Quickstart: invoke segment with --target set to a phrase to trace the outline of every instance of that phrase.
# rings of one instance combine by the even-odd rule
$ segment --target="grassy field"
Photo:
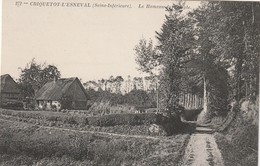
[[[158,139],[135,138],[111,137],[102,136],[97,134],[89,134],[78,132],[57,130],[50,128],[46,129],[32,124],[0,120],[0,165],[33,165],[37,166],[68,165],[109,165],[113,166],[122,165],[159,165],[176,165],[178,162],[183,152],[183,148],[188,141],[189,135],[187,134],[182,134],[169,137],[162,137]]]

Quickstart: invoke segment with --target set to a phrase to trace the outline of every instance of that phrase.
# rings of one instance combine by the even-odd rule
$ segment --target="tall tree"
[[[228,97],[235,96],[238,101],[241,97],[256,96],[258,93],[259,71],[260,23],[257,18],[256,11],[260,10],[260,2],[204,2],[200,7],[184,16],[183,11],[184,5],[180,3],[167,8],[168,14],[160,32],[157,32],[156,36],[159,42],[158,46],[153,46],[151,41],[140,40],[139,44],[136,48],[137,60],[141,70],[145,72],[151,72],[156,66],[161,66],[160,88],[165,96],[163,98],[168,106],[172,104],[179,96],[180,92],[194,92],[201,93],[203,89],[204,99],[204,115],[200,118],[202,123],[210,119],[211,115],[217,115],[224,111],[227,105]]]
[[[259,71],[258,69],[259,67],[260,31],[259,14],[256,12],[260,10],[260,2],[220,2],[221,11],[224,15],[222,19],[224,23],[220,28],[221,32],[218,39],[218,43],[219,47],[222,47],[221,51],[224,56],[230,61],[233,66],[231,69],[233,73],[233,80],[232,89],[234,89],[233,94],[238,101],[243,97],[252,96],[256,96],[258,93]]]
[[[116,93],[119,93],[117,94],[121,93],[121,90],[122,82],[125,80],[121,77],[123,76],[117,76],[115,79],[116,89]]]
[[[163,107],[171,107],[179,97],[182,85],[183,70],[181,67],[183,62],[187,61],[191,57],[190,53],[192,50],[192,45],[195,41],[192,20],[188,19],[184,16],[183,11],[185,7],[184,3],[177,3],[179,4],[174,4],[166,9],[169,14],[166,16],[166,20],[163,25],[160,32],[156,32],[156,36],[159,42],[158,46],[154,47],[151,41],[147,42],[144,39],[140,40],[139,44],[136,48],[137,61],[139,65],[141,70],[145,72],[151,72],[156,67],[160,66],[161,70],[160,87],[160,92],[162,99]]]
[[[47,65],[39,64],[35,61],[34,57],[27,65],[25,68],[19,68],[21,69],[21,73],[19,79],[19,84],[25,97],[33,97],[36,92],[46,83],[51,80],[54,80],[60,78],[60,72],[56,66],[52,65]]]
[[[201,85],[203,82],[203,88],[204,90],[203,95],[204,100],[203,111],[200,115],[198,119],[201,123],[205,122],[210,118],[213,113],[217,114],[221,111],[226,109],[228,94],[227,81],[228,77],[227,72],[225,69],[226,64],[216,50],[214,38],[219,32],[219,27],[222,22],[216,22],[217,18],[221,15],[219,14],[220,8],[219,4],[214,2],[210,3],[206,3],[194,11],[189,13],[190,18],[194,20],[196,25],[195,30],[198,37],[195,46],[195,50],[194,56],[190,59],[188,64],[197,72],[195,81]]]

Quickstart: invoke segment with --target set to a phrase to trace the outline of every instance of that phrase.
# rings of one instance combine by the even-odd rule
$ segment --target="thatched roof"
[[[78,83],[82,91],[85,95],[86,99],[89,99],[89,97],[81,83],[77,77],[72,77],[74,78],[66,78],[60,79],[56,81],[50,81],[46,83],[43,87],[38,90],[35,96],[35,99],[38,100],[59,100],[64,96],[62,95],[66,94],[70,87],[73,83]]]
[[[1,86],[0,91],[2,93],[21,93],[21,92],[18,85],[9,74],[4,74],[6,75],[1,75],[0,77],[1,81],[0,88]]]

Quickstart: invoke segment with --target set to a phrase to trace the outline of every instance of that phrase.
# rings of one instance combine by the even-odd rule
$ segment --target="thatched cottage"
[[[9,100],[16,100],[21,99],[21,92],[18,85],[9,74],[5,74],[0,76],[1,80],[0,89],[0,93],[1,101],[6,99]]]
[[[90,99],[86,91],[77,77],[73,77],[75,78],[65,78],[47,82],[43,87],[36,92],[35,99],[39,107],[39,108],[48,110],[54,108],[59,109],[57,110],[64,109],[86,109],[87,107],[87,101]]]

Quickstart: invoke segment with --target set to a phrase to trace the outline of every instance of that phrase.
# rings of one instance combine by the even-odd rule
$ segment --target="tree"
[[[52,65],[47,65],[39,64],[35,61],[34,57],[26,66],[25,68],[19,68],[21,69],[21,73],[19,78],[18,81],[24,95],[24,97],[33,97],[37,91],[38,90],[45,84],[49,81],[51,80],[55,80],[59,78],[60,78],[60,72],[56,66]]]
[[[150,73],[148,74],[153,74],[153,70],[159,65],[160,65],[160,54],[158,54],[156,49],[154,48],[152,40],[146,41],[145,39],[141,39],[138,45],[136,45],[134,49],[137,56],[136,55],[136,59],[135,59],[139,67],[138,69],[143,72]]]
[[[203,95],[204,100],[203,111],[197,119],[202,123],[210,119],[213,113],[217,114],[225,109],[227,104],[228,92],[227,82],[228,76],[226,68],[225,70],[226,64],[223,59],[219,54],[218,48],[216,48],[216,44],[214,38],[218,35],[221,22],[217,23],[215,21],[222,14],[219,14],[220,8],[218,3],[212,2],[214,3],[206,3],[194,11],[189,13],[190,18],[192,18],[196,23],[195,33],[198,37],[195,46],[195,51],[192,58],[188,62],[186,65],[193,69],[186,74],[199,86],[203,85]],[[195,77],[189,73],[196,71],[195,79],[192,79]]]
[[[217,42],[219,48],[222,47],[221,52],[225,58],[231,62],[232,66],[231,70],[233,75],[232,79],[231,84],[233,91],[233,97],[234,95],[238,102],[242,97],[255,96],[258,94],[259,70],[260,30],[259,31],[260,24],[257,20],[257,13],[260,9],[260,2],[220,2],[221,11],[223,14],[222,21],[225,23],[220,28],[220,35],[218,35]]]
[[[168,14],[160,32],[156,32],[156,36],[159,42],[158,46],[153,46],[151,41],[147,42],[143,38],[136,47],[137,61],[141,71],[150,72],[157,66],[161,66],[160,88],[161,92],[160,94],[164,94],[163,99],[166,106],[170,106],[179,98],[179,94],[183,92],[203,93],[204,97],[204,115],[200,117],[202,124],[210,119],[212,115],[217,116],[226,110],[228,99],[234,97],[239,100],[243,97],[255,96],[258,95],[259,71],[260,24],[257,20],[256,11],[260,9],[260,3],[256,2],[204,2],[202,6],[184,16],[182,10],[186,7],[181,3],[175,4],[167,8]]]
[[[184,3],[177,3],[179,4],[174,4],[166,9],[169,14],[166,16],[166,20],[163,24],[160,32],[156,32],[156,36],[159,42],[158,46],[153,46],[151,41],[147,42],[142,38],[139,43],[135,48],[136,53],[137,57],[136,60],[140,67],[139,70],[150,73],[157,67],[161,68],[159,85],[160,83],[160,94],[163,94],[161,101],[163,103],[163,107],[171,107],[179,97],[182,87],[183,70],[181,67],[183,62],[187,61],[190,57],[190,53],[192,50],[192,45],[195,41],[194,32],[194,27],[192,23],[193,19],[187,19],[183,14],[183,9],[185,9]]]
[[[119,93],[117,94],[121,93],[121,90],[122,82],[125,80],[121,77],[123,76],[118,76],[115,78],[116,88],[116,93]]]
[[[148,108],[154,106],[152,96],[147,93],[147,92],[143,90],[138,90],[134,89],[128,93],[124,96],[125,100],[125,103],[131,105],[132,105],[136,107]]]

